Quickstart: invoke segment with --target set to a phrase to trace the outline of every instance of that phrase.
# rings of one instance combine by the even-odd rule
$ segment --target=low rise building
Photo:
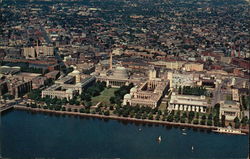
[[[203,64],[197,63],[188,63],[184,65],[184,70],[187,71],[203,71]]]
[[[168,110],[174,110],[189,111],[193,111],[197,112],[206,113],[206,111],[209,106],[208,101],[207,101],[205,96],[201,96],[187,95],[180,95],[173,92],[171,96],[170,102],[169,103]]]
[[[169,81],[164,81],[148,80],[140,85],[132,88],[131,87],[130,94],[127,94],[124,96],[123,105],[129,105],[134,106],[138,105],[149,106],[154,108],[160,105],[161,100],[162,98],[166,93],[169,88]]]
[[[86,87],[95,81],[95,77],[93,76],[88,76],[83,79],[82,79],[79,71],[78,70],[74,70],[74,71],[70,73],[66,76],[56,81],[55,80],[55,84],[42,91],[42,96],[43,98],[47,96],[51,97],[49,98],[54,98],[56,97],[62,99],[64,98],[71,99],[76,95],[79,94],[81,94]]]
[[[107,86],[116,87],[116,88],[121,86],[124,85],[128,85],[130,82],[128,73],[126,68],[119,66],[116,67],[116,68],[102,72],[97,78],[97,80],[101,81],[105,81],[107,85]]]
[[[240,103],[235,101],[231,101],[225,100],[227,101],[221,101],[220,104],[220,117],[221,119],[222,115],[224,115],[226,120],[231,121],[232,121],[237,117],[241,118],[239,117],[241,117],[240,108]]]

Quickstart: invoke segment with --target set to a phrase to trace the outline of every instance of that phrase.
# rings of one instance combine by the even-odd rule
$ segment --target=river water
[[[87,118],[72,116],[67,116],[39,113],[32,113],[27,111],[13,110],[12,111],[2,114],[1,119],[0,135],[1,139],[1,156],[4,158],[16,158],[20,159],[39,158],[49,158],[72,159],[76,158],[111,159],[115,158],[126,159],[214,159],[247,158],[248,154],[248,136],[239,136],[220,134],[198,130],[169,127],[158,125],[146,125],[131,123],[122,123],[121,121],[96,119],[97,118]],[[160,135],[162,139],[160,143],[156,140]]]

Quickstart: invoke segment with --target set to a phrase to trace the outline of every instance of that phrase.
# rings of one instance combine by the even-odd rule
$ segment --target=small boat
[[[139,128],[139,132],[140,131],[143,129]]]
[[[185,131],[187,129],[183,128],[182,131]]]
[[[194,148],[192,145],[192,150],[193,152]]]
[[[162,139],[160,135],[157,140],[159,141],[157,142],[161,142]]]
[[[228,128],[218,128],[214,130],[212,130],[213,132],[220,133],[232,134],[239,135],[246,135],[246,133],[243,133],[241,130],[237,129],[233,129],[230,127]]]
[[[182,135],[186,135],[188,134],[184,132],[183,134],[182,132]]]

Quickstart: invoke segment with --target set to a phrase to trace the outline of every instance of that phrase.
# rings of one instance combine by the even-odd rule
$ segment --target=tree
[[[129,118],[134,118],[135,114],[133,111],[131,112],[130,112],[129,116],[131,117]]]
[[[84,108],[82,108],[78,111],[81,113],[85,113],[85,112]]]
[[[238,117],[235,117],[234,121],[235,125],[235,128],[240,128],[240,121]]]
[[[177,111],[177,112],[174,117],[175,122],[179,122],[180,120],[180,111]]]
[[[162,111],[160,110],[158,110],[158,114],[161,115],[162,115]]]
[[[215,115],[217,116],[214,116],[214,126],[219,126],[219,116]]]
[[[196,112],[196,119],[199,119],[199,112]]]
[[[111,96],[113,97],[110,97],[110,102],[111,104],[115,104],[115,97]]]
[[[62,110],[60,109],[62,108],[61,105],[56,105],[55,108],[56,111]]]
[[[137,113],[135,117],[137,119],[141,119],[141,114],[139,113]]]
[[[158,113],[155,118],[157,120],[161,119],[160,118],[160,115]]]
[[[225,115],[222,115],[221,120],[221,126],[224,127],[225,127]]]
[[[149,120],[153,120],[153,114],[150,113],[148,117]]]
[[[146,119],[147,118],[147,114],[145,112],[142,116],[142,119]]]
[[[208,120],[212,120],[213,118],[213,116],[211,112],[208,116]]]
[[[207,125],[210,126],[212,126],[212,120],[208,119],[207,121]]]
[[[181,117],[180,121],[181,123],[185,123],[186,122],[186,118],[182,117]]]
[[[168,115],[167,120],[168,122],[172,122],[174,118],[172,113]]]
[[[248,117],[246,116],[244,116],[241,121],[242,125],[245,126],[247,125],[248,121]]]
[[[198,118],[197,120],[196,118],[193,122],[193,124],[196,124],[196,126],[199,122]]]
[[[106,110],[104,113],[105,116],[109,116],[110,115],[109,110]]]
[[[195,114],[192,110],[190,113],[189,111],[188,118],[190,124],[193,119]]]

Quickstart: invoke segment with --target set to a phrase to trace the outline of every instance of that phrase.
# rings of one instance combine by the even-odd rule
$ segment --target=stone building
[[[235,101],[221,101],[220,104],[220,117],[221,119],[222,115],[225,115],[225,119],[229,121],[233,121],[236,117],[240,117],[239,118],[241,117],[240,108],[240,103]]]
[[[8,90],[9,94],[13,95],[16,99],[17,98],[21,97],[32,90],[32,82],[31,80],[27,81],[16,79],[18,78],[13,78],[15,79],[9,79],[8,84]]]
[[[118,88],[123,85],[128,85],[130,82],[128,73],[126,68],[121,66],[118,66],[114,68],[114,69],[102,72],[97,78],[98,81],[105,81],[108,87],[109,86]]]
[[[55,84],[42,91],[42,96],[43,98],[47,96],[48,96],[51,98],[58,97],[56,98],[64,99],[62,98],[72,99],[75,95],[80,94],[81,94],[86,87],[91,84],[95,81],[95,77],[91,76],[86,76],[85,78],[81,78],[80,72],[78,70],[74,70],[66,76],[56,81],[55,80]]]
[[[183,69],[186,71],[203,71],[203,64],[197,63],[188,63],[186,64],[185,64]]]
[[[173,92],[171,96],[170,102],[169,103],[168,110],[174,110],[189,111],[193,111],[198,112],[205,113],[209,105],[205,97],[206,96],[202,96],[186,95],[178,95]]]
[[[54,56],[54,47],[44,46],[36,46],[34,47],[27,47],[23,48],[23,56],[28,59],[30,59],[28,58],[34,59],[38,57],[50,56]]]
[[[169,82],[164,80],[160,81],[153,80],[149,80],[145,82],[138,86],[131,88],[130,93],[131,94],[127,94],[124,96],[123,105],[132,105],[130,106],[142,105],[152,107],[154,108],[160,105],[162,97],[165,95],[169,88]]]

